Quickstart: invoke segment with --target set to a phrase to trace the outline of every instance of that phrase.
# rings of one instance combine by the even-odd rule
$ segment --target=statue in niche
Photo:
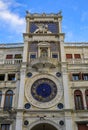
[[[48,48],[41,48],[41,56],[39,57],[48,57]]]

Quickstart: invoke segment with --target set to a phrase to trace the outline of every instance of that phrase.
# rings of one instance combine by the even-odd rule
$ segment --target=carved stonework
[[[37,28],[34,33],[51,33],[48,29],[48,25],[46,24],[36,24]]]

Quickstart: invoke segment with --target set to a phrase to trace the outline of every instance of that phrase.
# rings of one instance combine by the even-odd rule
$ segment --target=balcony
[[[54,58],[42,57],[44,58],[31,59],[30,63],[33,68],[41,69],[42,67],[42,69],[47,68],[55,68],[58,62],[58,60]]]
[[[67,59],[65,60],[69,63],[67,64],[82,64],[86,63],[84,64],[88,63],[88,58],[83,58],[85,59]]]
[[[22,63],[22,59],[7,59],[3,60],[4,59],[0,60],[0,64],[9,64],[7,65],[16,64],[21,64]]]

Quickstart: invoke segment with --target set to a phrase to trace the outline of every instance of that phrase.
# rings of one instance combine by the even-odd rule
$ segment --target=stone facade
[[[10,44],[0,44],[0,109],[0,118],[1,130],[84,130],[88,130],[88,70],[88,43],[65,43],[64,38],[65,34],[62,31],[61,26],[62,18],[61,13],[55,14],[31,14],[27,12],[26,19],[26,33],[23,34],[24,43]]]

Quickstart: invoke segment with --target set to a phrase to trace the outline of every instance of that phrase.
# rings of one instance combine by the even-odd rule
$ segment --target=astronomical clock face
[[[38,75],[40,76],[35,76],[31,79],[30,80],[28,79],[25,86],[25,94],[27,101],[33,105],[34,106],[40,108],[48,108],[53,106],[59,102],[61,100],[63,91],[62,88],[61,84],[60,83],[57,78],[54,77],[49,75],[50,76],[46,75]]]
[[[50,101],[55,98],[55,97],[57,93],[57,89],[56,85],[52,80],[44,78],[40,79],[34,82],[31,88],[31,92],[34,99],[40,102],[46,102]]]

